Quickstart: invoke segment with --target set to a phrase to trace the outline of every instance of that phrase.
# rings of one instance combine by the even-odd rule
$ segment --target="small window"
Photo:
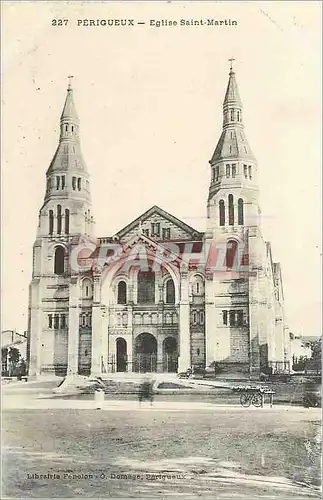
[[[61,179],[62,183],[62,191],[65,187],[65,175],[63,175]]]
[[[49,213],[49,235],[52,235],[53,234],[54,224],[54,215],[53,210],[50,210]]]
[[[239,197],[238,204],[238,225],[243,225],[244,223],[244,211],[243,200],[240,198]]]
[[[219,216],[220,226],[224,226],[225,224],[225,207],[224,200],[220,200],[219,203]]]
[[[72,124],[71,129],[71,131],[74,132],[74,126]]]
[[[160,235],[160,223],[152,223],[151,226],[151,236],[155,236],[159,237]]]
[[[67,133],[68,129],[68,125],[65,125],[65,130]]]
[[[228,321],[228,312],[224,310],[225,311],[222,311],[223,320],[223,324],[226,325],[227,325]]]
[[[217,166],[216,169],[216,181],[218,181],[219,177],[219,166]]]
[[[69,209],[66,209],[65,212],[65,234],[69,234],[69,228],[70,216],[69,218],[70,214]]]
[[[89,295],[89,287],[87,284],[85,288],[85,294],[87,298]]]
[[[234,121],[234,111],[232,108],[230,111],[230,120],[233,121]]]
[[[62,231],[62,209],[61,205],[57,205],[57,233],[60,235]]]
[[[84,354],[86,356],[88,356],[88,351],[89,350],[85,349]]]
[[[193,324],[196,325],[197,323],[197,313],[195,310],[193,313],[193,317],[192,315],[193,319]]]
[[[170,228],[163,228],[162,231],[162,238],[165,240],[169,240],[170,238]]]
[[[79,192],[81,189],[81,178],[78,178],[77,183]]]
[[[125,281],[121,281],[118,283],[117,298],[117,303],[120,304],[126,304],[127,302],[127,286]]]
[[[81,323],[84,328],[86,324],[86,315],[84,314],[82,314],[82,323]]]
[[[199,294],[200,290],[200,284],[198,281],[196,284],[196,293]]]
[[[216,181],[215,180],[215,170],[216,169],[212,168],[212,182]]]
[[[240,122],[240,111],[237,111],[237,121]]]
[[[87,322],[88,327],[91,327],[92,325],[92,314],[90,313],[89,315],[88,313]]]
[[[244,164],[243,168],[244,166],[244,176],[246,179],[248,174],[247,171],[247,165]]]
[[[235,315],[236,317],[235,311],[230,311],[229,317],[230,319],[230,326],[235,326]]]
[[[166,281],[166,303],[169,304],[175,304],[175,290],[174,283],[172,278],[171,278]]]
[[[66,328],[66,316],[67,315],[63,314],[61,316],[61,327],[62,329]]]
[[[202,311],[200,311],[200,325],[204,325],[204,312]]]
[[[229,149],[230,154],[232,151],[232,146],[230,144]]]
[[[146,236],[149,237],[149,229],[145,229],[141,232]]]
[[[122,326],[127,327],[128,325],[128,317],[127,313],[124,313],[122,316]]]
[[[76,177],[72,177],[72,189],[75,190],[76,190]]]
[[[55,251],[54,264],[54,273],[59,275],[64,274],[64,251],[63,247],[59,246],[60,247],[57,247]]]
[[[229,209],[229,225],[234,225],[234,210],[233,195],[231,194],[230,193],[228,197]]]
[[[243,326],[243,311],[241,310],[240,309],[237,313],[237,322],[238,326]]]
[[[48,328],[51,329],[53,325],[53,318],[52,314],[49,314],[48,317]]]
[[[232,177],[235,178],[236,176],[236,164],[232,164]]]
[[[59,190],[60,188],[60,177],[58,176],[56,176],[56,190]]]
[[[249,169],[249,179],[252,179],[252,168],[249,164],[248,171]]]
[[[201,355],[200,354],[200,350],[201,349],[197,348],[197,356]]]
[[[226,166],[226,177],[229,178],[230,176],[230,166],[228,163]]]
[[[233,132],[231,130],[230,135],[231,139],[233,139]]]
[[[59,316],[57,313],[54,317],[54,329],[59,329]]]

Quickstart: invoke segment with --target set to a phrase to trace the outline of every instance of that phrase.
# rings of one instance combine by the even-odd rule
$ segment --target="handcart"
[[[239,386],[231,388],[235,392],[241,393],[240,398],[240,403],[244,408],[250,407],[251,404],[256,407],[260,407],[263,408],[265,403],[265,396],[268,395],[269,397],[269,403],[271,408],[273,405],[273,399],[275,392],[267,386]]]

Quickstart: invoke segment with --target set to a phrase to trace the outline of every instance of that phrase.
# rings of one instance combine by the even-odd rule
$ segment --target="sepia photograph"
[[[2,468],[1,499],[118,498],[320,499],[322,494],[321,281],[322,267],[321,220],[322,76],[322,4],[318,1],[83,1],[2,1],[2,106],[1,331]]]

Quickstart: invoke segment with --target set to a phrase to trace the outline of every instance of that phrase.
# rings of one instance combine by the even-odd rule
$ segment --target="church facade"
[[[223,129],[210,162],[210,185],[206,202],[207,227],[202,233],[155,205],[112,236],[95,238],[95,226],[91,205],[89,174],[81,152],[78,118],[70,84],[61,116],[59,144],[46,174],[47,185],[43,204],[40,210],[36,239],[33,248],[33,269],[29,295],[28,354],[29,376],[48,373],[101,375],[117,371],[140,372],[178,372],[193,366],[214,369],[225,374],[242,373],[257,376],[261,370],[273,366],[283,369],[288,366],[288,333],[284,320],[284,300],[280,264],[272,261],[271,245],[263,239],[260,226],[261,215],[258,198],[258,167],[245,135],[243,120],[243,107],[232,67],[223,104]]]

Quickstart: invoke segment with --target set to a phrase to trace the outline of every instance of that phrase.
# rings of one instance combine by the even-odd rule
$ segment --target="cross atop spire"
[[[71,90],[72,86],[72,84],[71,86],[72,80],[74,77],[73,75],[69,75],[68,78],[69,82],[68,86],[68,90]]]
[[[233,63],[235,60],[235,58],[231,58],[227,60],[230,62],[230,72],[234,71],[233,70]]]

